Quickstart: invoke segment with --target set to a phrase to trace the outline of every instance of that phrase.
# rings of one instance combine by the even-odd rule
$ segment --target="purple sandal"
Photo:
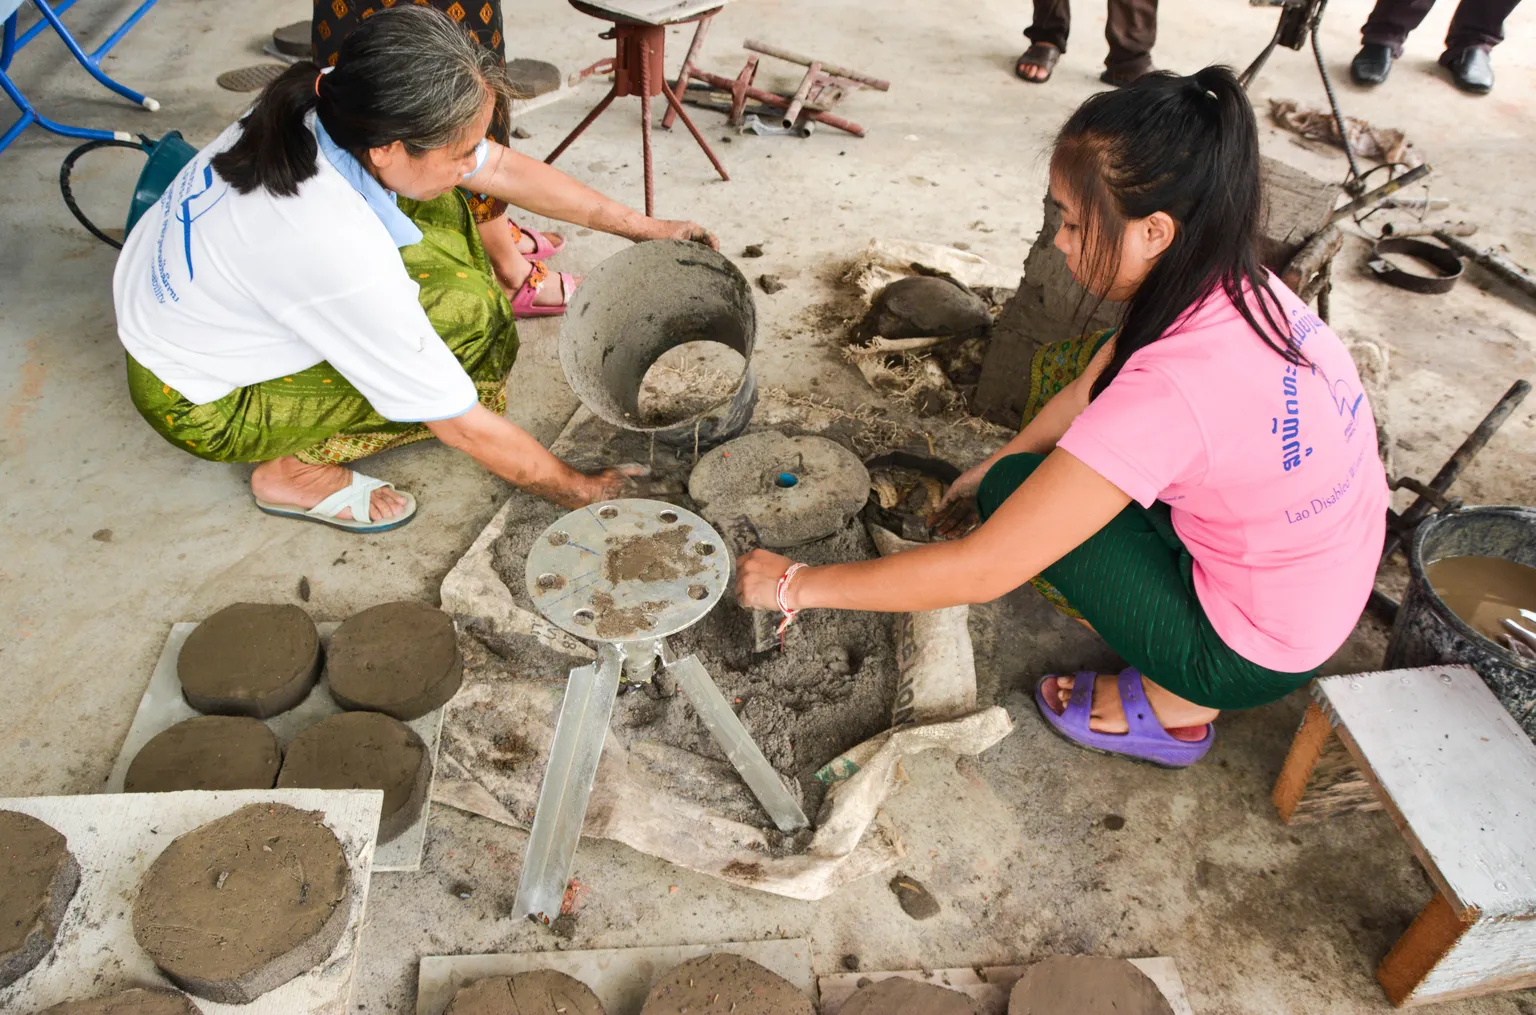
[[[1133,667],[1119,673],[1118,686],[1130,731],[1125,734],[1100,733],[1089,728],[1094,686],[1098,675],[1092,672],[1081,672],[1076,675],[1071,698],[1064,712],[1058,715],[1043,697],[1044,684],[1051,676],[1043,677],[1035,688],[1035,700],[1040,713],[1058,734],[1079,746],[1102,753],[1119,755],[1169,768],[1188,767],[1203,758],[1214,742],[1214,728],[1209,725],[1202,740],[1190,742],[1176,739],[1163,728],[1147,704],[1143,691],[1141,674]]]

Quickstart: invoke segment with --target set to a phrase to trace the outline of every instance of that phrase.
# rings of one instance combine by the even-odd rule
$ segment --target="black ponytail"
[[[1096,278],[1113,278],[1126,222],[1164,211],[1176,221],[1176,236],[1126,304],[1111,360],[1094,384],[1093,396],[1102,392],[1136,351],[1149,346],[1221,289],[1255,333],[1280,356],[1297,365],[1305,362],[1285,320],[1284,310],[1257,255],[1264,205],[1257,125],[1248,97],[1230,69],[1214,65],[1186,78],[1164,72],[1148,75],[1129,88],[1095,95],[1077,109],[1059,133],[1051,163],[1052,176],[1082,205],[1088,254]]]
[[[370,149],[401,143],[412,157],[461,140],[464,132],[480,118],[487,98],[494,99],[498,116],[506,110],[512,91],[497,53],[479,46],[461,26],[435,8],[413,5],[374,11],[341,42],[333,70],[322,77],[315,63],[300,61],[268,85],[241,123],[243,130],[235,144],[212,160],[213,169],[242,194],[262,188],[277,196],[296,196],[302,183],[318,173],[318,144],[305,121],[311,110],[336,144],[364,162]]]
[[[242,133],[231,147],[212,158],[212,168],[241,194],[248,194],[262,187],[277,196],[296,196],[301,183],[317,174],[318,147],[315,136],[306,125],[305,118],[316,106],[319,69],[313,62],[299,61],[266,86],[252,108],[241,121]]]

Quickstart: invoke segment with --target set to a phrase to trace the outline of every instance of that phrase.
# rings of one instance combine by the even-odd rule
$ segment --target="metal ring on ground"
[[[1424,294],[1438,294],[1450,292],[1463,272],[1463,264],[1455,253],[1441,245],[1418,239],[1405,237],[1385,237],[1375,243],[1368,267],[1381,280],[1400,288]],[[1410,257],[1428,264],[1439,272],[1439,276],[1427,276],[1407,271],[1393,264],[1385,258],[1386,253]]]

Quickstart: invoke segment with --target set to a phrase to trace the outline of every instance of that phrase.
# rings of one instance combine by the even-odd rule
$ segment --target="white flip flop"
[[[276,516],[319,522],[340,529],[361,534],[385,532],[403,526],[414,517],[417,509],[416,499],[408,492],[396,491],[407,501],[403,515],[386,521],[376,522],[371,520],[371,493],[381,488],[395,489],[394,484],[352,471],[349,485],[331,494],[311,509],[271,502],[255,497],[256,506],[265,513]],[[338,515],[350,507],[354,520],[339,519]]]

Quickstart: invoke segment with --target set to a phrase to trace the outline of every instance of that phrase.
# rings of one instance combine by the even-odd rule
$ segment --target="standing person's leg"
[[[1411,31],[1417,28],[1434,4],[1435,0],[1378,0],[1362,29],[1362,47],[1351,63],[1351,77],[1356,84],[1366,86],[1380,84],[1386,80],[1395,59],[1401,56],[1404,42]]]
[[[1038,83],[1048,80],[1057,61],[1065,51],[1070,28],[1070,0],[1034,0],[1033,22],[1024,32],[1032,44],[1016,64],[1016,74],[1025,80]]]
[[[1489,50],[1504,40],[1504,21],[1518,4],[1520,0],[1461,0],[1448,31],[1445,50],[1440,59],[1441,65],[1449,69],[1456,84],[1464,90],[1484,94],[1492,88],[1494,82]]]
[[[1157,31],[1157,0],[1108,0],[1106,34],[1109,50],[1105,63],[1106,70],[1100,78],[1106,83],[1121,87],[1132,83],[1152,70],[1151,50],[1155,44]]]

